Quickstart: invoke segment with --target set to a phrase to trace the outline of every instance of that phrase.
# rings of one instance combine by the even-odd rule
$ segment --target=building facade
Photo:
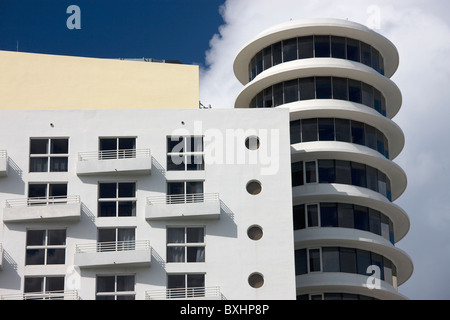
[[[413,273],[413,264],[408,255],[394,245],[408,233],[409,219],[406,213],[393,202],[405,191],[407,178],[403,170],[393,161],[404,147],[404,134],[392,120],[401,107],[402,98],[400,90],[390,79],[398,68],[399,56],[395,47],[388,39],[360,24],[338,19],[308,19],[285,23],[264,31],[242,48],[234,61],[234,71],[237,78],[244,86],[236,99],[235,108],[280,108],[290,110],[291,169],[296,273],[296,294],[298,299],[405,299],[397,290]]]
[[[53,71],[54,78],[42,75],[42,66],[27,62],[30,74],[41,75],[43,88],[49,86],[69,70],[77,69],[78,81],[89,75],[98,77],[87,81],[98,94],[90,105],[88,97],[77,98],[76,93],[65,98],[49,90],[34,97],[40,104],[29,104],[25,100],[34,100],[32,90],[15,104],[10,104],[16,94],[26,92],[20,85],[14,87],[11,83],[2,104],[0,123],[0,186],[1,220],[0,299],[53,299],[114,300],[137,299],[295,299],[294,243],[292,231],[288,111],[275,109],[260,113],[249,110],[215,110],[198,108],[198,82],[168,80],[168,75],[188,79],[199,70],[192,66],[130,61],[108,61],[93,59],[5,53],[13,61],[44,60]],[[128,108],[105,108],[107,99],[116,107],[115,95],[107,96],[119,84],[112,84],[107,91],[101,81],[105,74],[97,71],[108,65],[131,77],[120,85],[130,89],[138,79],[149,91],[161,73],[165,75],[152,94],[163,106],[174,106],[175,110],[168,108],[156,109],[154,100],[133,109],[133,97]],[[13,74],[18,82],[38,86],[29,76]],[[184,91],[159,90],[159,86],[177,86],[180,81]],[[82,108],[71,108],[78,98]],[[192,106],[191,97],[197,97],[196,105]],[[58,109],[54,99],[60,99]],[[145,71],[133,72],[142,67]]]

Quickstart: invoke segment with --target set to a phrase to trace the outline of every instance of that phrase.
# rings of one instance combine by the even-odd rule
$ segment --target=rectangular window
[[[351,165],[350,161],[339,160],[335,160],[335,170],[336,178],[335,182],[338,183],[343,184],[347,184],[351,185],[352,184]]]
[[[300,120],[290,121],[290,144],[294,144],[302,142],[301,141],[301,122]]]
[[[343,37],[331,36],[331,54],[333,58],[346,59],[346,39]]]
[[[363,83],[362,84],[362,104],[363,104],[370,107],[370,108],[374,108],[374,98],[373,87],[367,84]]]
[[[281,42],[279,42],[277,43],[272,45],[273,62],[273,66],[282,63],[282,51]]]
[[[320,141],[333,141],[335,140],[335,136],[334,119],[332,118],[319,118],[318,120],[319,140]]]
[[[348,39],[347,40],[347,59],[350,60],[360,62],[360,49],[359,45],[360,45],[358,40]]]
[[[29,172],[68,172],[68,138],[48,138],[42,139],[32,138],[30,141],[30,163]]]
[[[98,217],[113,217],[136,216],[136,203],[137,199],[136,194],[136,182],[111,182],[106,183],[99,183],[98,194]]]
[[[28,205],[46,205],[55,204],[62,203],[60,204],[66,203],[67,199],[67,183],[30,183],[28,186]]]
[[[320,249],[308,249],[309,263],[309,272],[319,272],[321,271],[320,254]]]
[[[331,77],[316,77],[316,98],[319,99],[331,99],[332,97]]]
[[[340,261],[339,248],[337,247],[327,247],[322,249],[323,269],[324,272],[340,272]]]
[[[258,74],[262,72],[263,70],[263,64],[262,55],[262,51],[261,51],[256,54],[256,74]]]
[[[368,66],[372,66],[371,46],[363,42],[361,42],[361,62],[366,65]]]
[[[263,107],[265,108],[269,108],[273,107],[272,86],[264,90],[263,97]]]
[[[293,39],[284,40],[283,43],[283,62],[287,62],[289,61],[296,60],[297,58],[297,38],[291,38]]]
[[[180,182],[167,182],[167,203],[169,204],[184,203],[188,203],[203,202],[203,197],[204,193],[203,188],[203,181],[184,181]]]
[[[319,225],[319,218],[318,205],[316,204],[310,204],[308,205],[307,206],[307,211],[308,227],[318,227]]]
[[[306,78],[303,78],[299,79],[300,100],[306,100],[315,99],[315,84],[314,77],[310,77]]]
[[[355,228],[360,230],[369,231],[369,219],[368,212],[366,207],[354,205],[354,218]]]
[[[316,36],[314,37],[315,47],[315,56],[316,58],[321,57],[330,57],[330,36]]]
[[[134,158],[136,157],[136,137],[106,137],[104,138],[99,138],[99,160],[117,159]]]
[[[280,83],[273,86],[273,91],[274,107],[278,106],[283,104],[283,85],[284,84]]]
[[[294,226],[294,230],[298,230],[303,229],[306,227],[306,222],[305,224],[306,219],[305,212],[305,205],[301,204],[303,205],[298,205],[293,207],[293,214]]]
[[[298,275],[306,274],[308,272],[307,263],[307,254],[306,249],[298,249],[300,250],[295,250],[295,274]]]
[[[349,142],[351,142],[351,127],[350,120],[342,119],[335,119],[336,135],[336,141]]]
[[[367,275],[367,268],[372,264],[371,259],[371,254],[369,251],[356,249],[357,265],[357,272],[358,274]]]
[[[60,230],[27,230],[26,251],[26,258],[25,265],[42,265],[65,264],[66,238],[66,229]]]
[[[377,150],[377,129],[371,126],[366,124],[365,127],[365,145],[370,148],[376,150]]]
[[[320,215],[321,227],[338,227],[338,219],[337,204],[335,203],[321,203],[320,208]]]
[[[272,51],[271,46],[269,46],[263,49],[263,70],[266,70],[272,67]]]
[[[345,78],[334,77],[332,78],[333,86],[333,99],[344,100],[348,100],[348,88],[347,79]]]
[[[205,274],[168,274],[167,277],[167,299],[204,297],[205,293]]]
[[[317,118],[312,118],[314,119],[303,119],[302,122],[301,126],[302,132],[302,142],[318,141],[318,131]]]
[[[181,263],[190,262],[205,262],[205,243],[204,239],[205,235],[205,231],[204,227],[167,227],[167,262]]]
[[[303,162],[301,161],[299,162],[295,162],[291,164],[291,175],[292,185],[293,187],[302,185],[304,184],[304,180],[303,171],[304,173],[303,166]]]
[[[374,191],[378,191],[378,179],[377,174],[378,170],[372,167],[368,166],[366,168],[366,174],[367,188],[368,188]]]
[[[285,105],[287,103],[294,102],[299,100],[298,95],[299,91],[298,84],[298,80],[296,79],[294,80],[284,82],[284,101]]]
[[[361,103],[361,82],[359,81],[348,79],[349,93],[349,101],[355,102],[357,103]]]
[[[353,273],[357,273],[357,266],[356,249],[350,248],[343,248],[341,247],[339,251],[340,251],[340,272]]]
[[[108,251],[116,251],[135,250],[135,228],[99,228],[98,231],[98,249],[103,252]]]
[[[381,235],[381,217],[380,212],[377,211],[369,208],[369,228],[370,232],[380,235]]]
[[[307,36],[305,37],[299,37],[298,40],[298,51],[299,59],[313,58],[313,36]]]
[[[204,170],[204,145],[203,136],[171,136],[167,138],[167,171]],[[261,104],[263,102],[261,97]]]
[[[60,291],[64,291],[64,285],[65,281],[64,276],[26,276],[24,280],[24,293],[33,293],[33,297],[36,299],[40,299],[34,295],[40,293],[44,294],[50,292]],[[41,299],[62,299],[62,297],[55,296],[51,295],[53,296],[48,298],[44,297]],[[26,294],[24,299],[27,299]]]
[[[316,161],[308,161],[310,162],[305,162],[305,179],[306,183],[316,183],[317,181],[316,165]]]
[[[338,221],[339,227],[344,228],[354,228],[354,221],[353,206],[352,204],[348,204],[338,203],[337,207],[338,213]]]
[[[353,121],[351,122],[352,142],[356,144],[365,145],[365,140],[364,123],[362,123],[357,121]]]
[[[366,188],[365,187],[367,186],[366,181],[366,166],[363,164],[356,163],[352,162],[351,165],[352,181],[352,185],[353,185]]]
[[[319,174],[319,183],[335,183],[336,181],[336,176],[334,160],[319,160],[318,162]]]
[[[96,280],[96,300],[135,300],[135,275],[97,275]]]

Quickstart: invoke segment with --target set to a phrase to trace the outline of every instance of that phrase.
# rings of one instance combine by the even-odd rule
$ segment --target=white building
[[[123,109],[100,109],[93,103],[77,110],[68,108],[77,97],[61,97],[61,107],[15,106],[2,105],[0,123],[0,185],[1,221],[0,238],[1,248],[0,295],[2,299],[58,298],[73,299],[159,299],[178,298],[225,299],[295,299],[292,209],[290,178],[288,110],[275,109],[258,112],[251,110],[220,110],[202,109],[190,107],[189,101],[173,110],[148,107]],[[162,72],[178,70],[184,75],[186,66],[180,65],[49,56],[44,55],[3,53],[17,64],[24,60],[46,60],[50,69],[55,59],[60,64],[55,73],[65,73],[67,65],[77,64],[79,72],[88,74],[93,67],[106,63],[108,68],[160,68]],[[181,99],[179,95],[159,93],[160,101]],[[198,83],[192,83],[187,96],[198,95]],[[59,77],[54,75],[44,81],[49,85]],[[57,93],[48,92],[52,102]],[[198,72],[195,66],[186,73]]]
[[[310,19],[299,21],[293,21],[268,29],[247,44],[237,55],[234,65],[235,75],[244,87],[236,99],[235,108],[278,108],[290,110],[290,120],[293,210],[297,299],[405,299],[397,290],[413,273],[413,264],[408,255],[394,245],[408,233],[410,219],[403,210],[393,203],[405,191],[407,180],[405,172],[392,161],[404,148],[404,136],[401,130],[392,120],[401,107],[402,98],[400,90],[390,79],[399,66],[399,56],[395,47],[389,40],[364,26],[344,20],[330,19]]]

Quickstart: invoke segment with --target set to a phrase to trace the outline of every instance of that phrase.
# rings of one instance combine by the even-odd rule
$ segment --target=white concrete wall
[[[228,299],[295,299],[294,248],[292,217],[292,194],[290,176],[289,111],[285,109],[259,110],[38,110],[34,111],[4,110],[0,119],[0,149],[8,150],[8,176],[0,179],[0,210],[2,219],[5,199],[27,198],[28,182],[68,182],[68,195],[79,195],[82,205],[80,221],[2,223],[0,238],[4,250],[3,269],[0,273],[0,295],[22,293],[25,275],[66,275],[66,289],[78,289],[81,299],[95,299],[96,274],[136,274],[136,299],[144,299],[145,291],[166,289],[166,273],[205,272],[205,286],[220,286],[221,293]],[[73,272],[75,245],[97,241],[97,227],[136,227],[136,240],[149,240],[152,247],[151,267],[114,267],[106,269],[81,269],[80,283]],[[179,180],[204,179],[204,193],[219,193],[221,205],[220,220],[202,219],[190,219],[147,221],[145,217],[146,197],[166,194],[166,180]],[[78,152],[98,150],[98,138],[107,136],[136,136],[136,149],[151,148],[152,160],[151,175],[128,175],[76,176]],[[31,229],[67,228],[66,264],[49,266],[25,266],[26,230]],[[206,244],[205,263],[166,263],[166,226],[206,226]],[[166,172],[166,135],[176,135],[181,128],[181,134],[205,134],[205,171]],[[29,137],[69,137],[69,171],[65,173],[29,173]],[[137,181],[137,217],[97,217],[98,181]],[[263,273],[265,281],[264,286],[256,290],[248,285],[248,276],[254,272]],[[248,151],[244,144],[245,136],[257,134],[262,145],[258,151]],[[248,239],[247,228],[255,224],[262,226],[265,235],[258,241]],[[247,182],[256,179],[262,183],[262,193],[251,196],[246,190]],[[210,140],[218,142],[224,140],[223,148],[212,150]],[[212,159],[223,151],[223,162],[210,163]],[[240,162],[239,155],[246,155],[245,161]],[[234,139],[235,133],[245,133]],[[235,139],[235,146],[227,149]],[[235,157],[226,158],[235,152]]]

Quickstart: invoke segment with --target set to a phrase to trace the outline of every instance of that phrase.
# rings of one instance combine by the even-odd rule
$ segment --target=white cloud
[[[405,209],[411,220],[411,231],[398,245],[412,257],[415,267],[414,275],[406,284],[400,287],[400,292],[414,299],[450,299],[450,291],[447,287],[450,278],[447,274],[447,268],[450,264],[449,230],[450,226],[450,187],[448,189],[450,149],[446,145],[449,132],[450,94],[448,87],[450,75],[450,26],[446,16],[450,10],[450,2],[437,0],[407,0],[394,2],[385,0],[352,1],[348,0],[319,1],[309,0],[227,0],[221,10],[225,23],[210,43],[210,49],[206,54],[206,69],[201,70],[200,84],[202,104],[211,104],[213,108],[233,108],[235,99],[242,87],[233,74],[233,60],[241,48],[266,28],[293,19],[320,17],[342,18],[368,25],[391,40],[400,52],[400,67],[392,79],[401,89],[403,96],[403,107],[394,119],[402,128],[406,137],[406,147],[396,161],[408,173],[408,188],[396,203]]]

